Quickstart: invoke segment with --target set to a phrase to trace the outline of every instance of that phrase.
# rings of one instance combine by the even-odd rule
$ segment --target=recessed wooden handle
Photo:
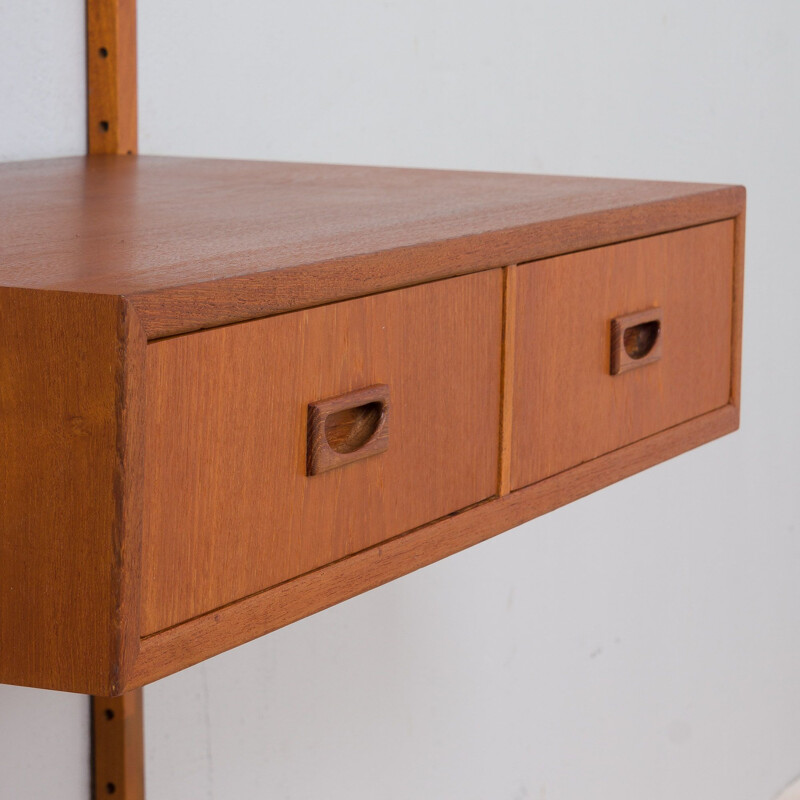
[[[307,475],[312,476],[385,451],[388,447],[389,423],[389,386],[378,384],[360,390],[308,404],[307,458]]]
[[[611,351],[610,372],[614,375],[658,361],[661,357],[662,349],[662,312],[660,308],[654,308],[613,319],[611,325]]]

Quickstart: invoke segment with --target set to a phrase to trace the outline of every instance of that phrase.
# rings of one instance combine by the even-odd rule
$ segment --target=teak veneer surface
[[[511,488],[519,488],[729,403],[731,396],[731,331],[734,261],[734,223],[730,220],[517,266],[517,284],[515,375]],[[610,369],[611,321],[618,316],[653,308],[661,309],[661,359],[612,376]]]
[[[138,647],[138,639],[123,632],[122,616],[134,621],[138,616],[138,604],[130,601],[131,583],[136,580],[136,558],[127,547],[128,536],[137,536],[139,527],[132,506],[125,458],[135,447],[135,405],[126,402],[130,379],[125,344],[131,322],[120,298],[0,288],[0,682],[105,694],[119,688],[119,672]],[[130,580],[120,580],[123,566]]]
[[[502,294],[502,271],[489,271],[151,343],[147,350],[147,406],[143,556],[143,634],[152,633],[314,569],[485,499],[497,492]],[[390,436],[387,451],[314,476],[306,475],[308,404],[375,384],[386,384],[390,393]]]
[[[0,165],[0,682],[110,696],[135,688],[420,567],[738,427],[745,195],[742,187],[615,180],[163,158],[93,156]],[[307,476],[308,405],[372,386],[387,387],[388,447],[345,465]],[[610,319],[641,311],[640,304],[658,303],[663,311],[663,348],[659,361],[599,380],[600,362],[609,356]],[[593,391],[605,409],[577,448],[570,420]],[[682,371],[670,351],[673,300],[685,324],[678,332]],[[608,405],[602,396],[606,379],[638,389]],[[546,388],[549,380],[570,388],[578,400]],[[664,266],[649,276],[637,258]]]
[[[744,194],[742,187],[591,178],[153,157],[94,156],[0,165],[0,285],[122,295],[136,308],[149,339],[362,295],[464,273],[541,258],[735,216],[742,209]]]

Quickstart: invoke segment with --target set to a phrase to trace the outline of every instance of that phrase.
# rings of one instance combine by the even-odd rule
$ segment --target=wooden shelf
[[[146,157],[94,156],[0,165],[0,681],[110,696],[142,685],[446,556],[738,427],[744,200],[742,187],[582,178]],[[312,469],[311,449],[323,454],[324,469]]]
[[[539,259],[737,216],[744,204],[742,187],[624,180],[176,158],[95,156],[0,165],[0,207],[2,211],[0,285],[122,296],[136,313],[150,339],[378,292],[452,276]]]

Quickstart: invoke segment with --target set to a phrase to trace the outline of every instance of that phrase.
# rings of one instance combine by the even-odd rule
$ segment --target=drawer
[[[496,494],[498,465],[502,316],[502,271],[493,270],[353,300],[148,343],[146,354],[146,402],[144,516],[142,560],[142,634],[153,633],[352,554]],[[318,402],[377,385],[376,394],[351,396],[361,412],[349,412],[347,398],[334,409],[328,432],[333,443],[317,474],[308,475],[309,407]],[[384,412],[386,429],[367,441],[372,454],[336,453],[335,426],[376,425]]]
[[[724,221],[516,266],[516,340],[513,369],[511,488],[520,488],[729,403],[731,391],[731,357],[734,245],[734,222]],[[611,351],[619,356],[617,368]]]

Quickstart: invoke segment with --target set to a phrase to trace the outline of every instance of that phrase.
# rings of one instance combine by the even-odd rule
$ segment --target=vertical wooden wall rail
[[[144,800],[144,748],[143,725],[143,692],[139,689],[116,698],[92,697],[92,774],[93,793],[95,800],[105,800],[112,797],[116,800]]]
[[[86,0],[87,86],[87,145],[89,154],[132,155],[138,148],[137,85],[136,0]],[[95,800],[112,797],[116,800],[144,800],[143,697],[141,688],[118,698],[93,697],[91,701],[92,713],[92,787]]]
[[[88,148],[89,154],[132,154],[137,152],[137,58],[136,35],[136,0],[87,0],[86,9],[87,31],[87,116]]]

